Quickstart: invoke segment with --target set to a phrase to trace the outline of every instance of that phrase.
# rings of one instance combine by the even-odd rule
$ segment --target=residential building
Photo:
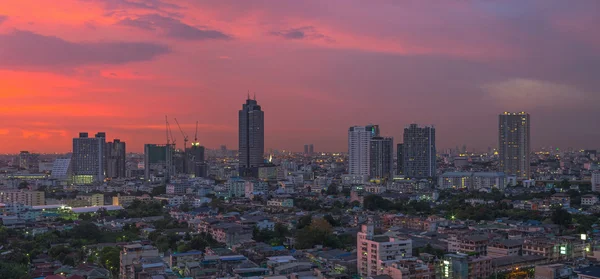
[[[125,245],[120,252],[120,273],[119,278],[123,279],[130,278],[134,278],[134,276],[131,272],[131,266],[136,262],[143,258],[155,257],[159,257],[159,252],[157,248],[153,246],[149,245],[143,245],[139,243]]]
[[[366,277],[380,275],[384,274],[384,268],[404,258],[412,257],[412,240],[384,235],[374,235],[374,226],[371,224],[364,224],[357,236],[357,266],[358,274],[362,277]]]
[[[404,175],[403,164],[404,166],[403,158],[404,160],[403,152],[404,152],[402,143],[398,143],[400,144],[397,144],[396,169],[396,174],[399,175]]]
[[[117,194],[117,196],[112,197],[112,205],[117,206],[121,206],[126,207],[130,205],[133,201],[137,199],[137,197],[136,196],[132,196]]]
[[[95,182],[100,182],[104,181],[106,166],[106,154],[105,150],[106,146],[105,140],[106,134],[102,132],[97,133],[94,138],[90,138],[86,132],[80,133],[78,138],[73,139],[72,169],[73,175],[73,182],[80,184],[87,184]]]
[[[237,197],[237,198],[241,197],[245,197],[246,189],[246,181],[243,179],[239,177],[232,177],[225,182],[225,186],[229,197]]]
[[[539,265],[535,266],[535,279],[569,279],[573,278],[574,273],[572,268],[563,264],[552,264],[548,265]]]
[[[447,172],[438,177],[438,187],[441,189],[464,189],[475,190],[496,188],[501,190],[505,188],[506,184],[506,175],[501,172]]]
[[[388,138],[380,137],[372,137],[370,144],[370,177],[377,179],[391,179],[393,176],[393,138],[389,137]]]
[[[205,147],[201,146],[199,142],[193,142],[191,147],[188,151],[187,158],[188,162],[187,163],[188,168],[187,173],[192,174],[196,177],[207,177],[208,167],[205,161]]]
[[[500,170],[507,175],[515,175],[519,179],[526,180],[530,178],[530,115],[524,112],[516,113],[505,112],[504,114],[499,115],[499,162]]]
[[[600,192],[600,172],[597,171],[592,173],[591,181],[592,189],[593,192]]]
[[[126,144],[118,139],[114,139],[113,142],[106,143],[106,178],[126,178]]]
[[[240,175],[245,176],[258,177],[258,169],[264,162],[264,113],[261,109],[261,106],[257,103],[256,99],[251,100],[249,95],[246,101],[239,113],[239,169]]]
[[[522,241],[518,240],[502,240],[491,243],[487,245],[487,256],[494,258],[498,258],[510,256],[517,256],[520,254],[522,247]]]
[[[487,255],[487,247],[489,240],[486,235],[455,235],[448,238],[448,252],[455,252],[472,254],[483,255]]]
[[[579,279],[600,279],[600,267],[598,266],[591,266],[583,268],[576,270],[575,271],[575,272],[578,276]]]
[[[448,279],[472,279],[487,278],[493,274],[492,257],[473,257],[462,254],[447,254],[443,258],[437,278]]]
[[[20,169],[24,169],[28,170],[33,167],[38,165],[39,159],[39,154],[35,154],[31,153],[28,151],[21,151],[19,155],[17,157],[17,164]]]
[[[349,173],[351,175],[361,175],[370,176],[370,156],[371,138],[379,136],[379,129],[378,125],[369,125],[365,126],[354,126],[349,128],[348,133]]]
[[[314,145],[312,144],[305,144],[304,147],[304,155],[313,155],[314,151]]]
[[[96,193],[92,194],[77,194],[76,199],[80,200],[85,201],[88,206],[103,206],[104,204],[104,194]]]
[[[598,202],[598,196],[594,194],[586,194],[581,197],[581,205],[587,206],[591,206],[597,204]]]
[[[291,208],[294,206],[293,203],[293,199],[275,198],[273,199],[272,199],[267,202],[267,206],[278,207],[282,207]]]
[[[435,132],[435,128],[432,126],[428,126],[420,127],[416,124],[412,124],[408,127],[404,129],[403,156],[403,169],[405,177],[414,178],[431,178],[436,176],[436,155]]]
[[[34,191],[12,190],[0,190],[0,203],[3,203],[7,204],[12,203],[16,203],[25,205],[30,206],[36,206],[45,205],[45,191]]]

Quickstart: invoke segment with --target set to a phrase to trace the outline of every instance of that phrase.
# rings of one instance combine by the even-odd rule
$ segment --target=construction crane
[[[187,147],[188,137],[184,132],[181,127],[177,119],[175,117],[174,119],[183,137],[184,143],[184,151],[187,151]]]
[[[198,136],[198,121],[196,121],[196,125],[195,136],[194,140],[193,145],[198,146],[199,144],[197,136]]]
[[[167,134],[167,145],[172,144],[175,149],[176,144],[176,140],[172,133],[172,131],[170,125],[168,121],[168,117],[166,116],[165,115]]]

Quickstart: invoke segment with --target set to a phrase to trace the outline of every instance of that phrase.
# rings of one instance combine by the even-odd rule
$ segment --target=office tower
[[[175,174],[174,166],[173,162],[174,150],[174,146],[171,144],[167,145],[149,144],[144,144],[144,178],[147,180],[151,180],[155,178],[158,178],[166,181],[170,179],[170,176]]]
[[[189,167],[188,173],[192,174],[196,177],[207,177],[207,165],[205,162],[205,147],[201,146],[199,142],[193,142],[191,147],[192,148],[188,149]]]
[[[51,177],[52,179],[63,180],[67,180],[71,178],[72,173],[72,169],[71,158],[66,157],[68,158],[58,158],[54,161],[51,173]]]
[[[314,153],[314,146],[313,144],[309,144],[309,155],[313,155]]]
[[[100,182],[104,180],[105,172],[105,133],[98,133],[95,138],[89,138],[87,133],[80,133],[78,138],[73,139],[72,169],[73,175],[73,183],[86,184],[96,182]]]
[[[370,177],[380,179],[389,179],[393,177],[393,138],[389,137],[372,137],[370,144]]]
[[[370,171],[370,142],[373,137],[379,137],[379,129],[378,125],[369,125],[367,126],[354,126],[349,128],[348,133],[348,142],[349,164],[349,174],[354,175],[369,175]]]
[[[114,139],[113,142],[106,143],[106,151],[107,149],[106,158],[107,162],[106,175],[107,178],[126,178],[126,144],[118,139]]]
[[[257,177],[258,173],[258,167],[264,163],[264,113],[261,109],[256,100],[251,100],[248,95],[248,98],[239,113],[239,161],[240,175],[247,176]]]
[[[363,224],[360,232],[357,233],[357,273],[363,278],[386,274],[385,268],[390,261],[398,261],[404,258],[408,258],[412,257],[412,239],[386,235],[375,235],[374,224]]]
[[[499,115],[499,155],[500,171],[502,171],[507,175],[513,175],[520,179],[529,179],[530,175],[530,115],[524,112],[516,113],[505,112],[504,114]]]
[[[403,165],[403,145],[404,144],[401,143],[397,144],[397,159],[396,168],[397,166],[396,174],[398,175],[402,175],[404,174]]]
[[[430,178],[435,177],[436,171],[436,156],[435,133],[435,128],[427,126],[420,127],[416,124],[412,124],[404,130],[403,155],[403,167],[404,175],[411,178]]]
[[[304,155],[308,155],[309,153],[309,146],[310,145],[306,144],[304,146]]]

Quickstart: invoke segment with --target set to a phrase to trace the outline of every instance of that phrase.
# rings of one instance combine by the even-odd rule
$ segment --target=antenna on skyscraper
[[[247,92],[247,99],[250,100],[249,89]]]
[[[254,100],[256,100],[256,93],[254,91]]]

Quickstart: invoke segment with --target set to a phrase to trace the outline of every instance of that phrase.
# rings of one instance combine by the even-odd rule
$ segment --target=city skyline
[[[410,123],[435,124],[439,149],[463,145],[480,150],[497,146],[496,116],[504,111],[526,111],[535,117],[536,125],[532,126],[532,149],[548,146],[594,149],[600,133],[594,124],[600,113],[593,105],[599,100],[600,83],[594,74],[600,71],[600,42],[592,27],[600,24],[598,1],[580,1],[575,6],[563,1],[484,1],[477,3],[382,2],[366,5],[360,2],[333,2],[329,5],[313,2],[282,1],[278,4],[156,0],[145,6],[137,0],[67,0],[60,2],[25,0],[5,2],[0,8],[0,98],[3,104],[0,114],[0,153],[17,153],[22,150],[44,153],[70,151],[70,140],[81,131],[102,131],[127,143],[129,151],[142,152],[144,143],[165,143],[163,115],[176,116],[189,135],[199,120],[201,144],[209,148],[237,145],[236,111],[247,90],[255,91],[270,116],[266,121],[265,148],[298,150],[309,141],[321,151],[345,151],[347,127],[376,122],[390,137],[401,138],[403,128]],[[358,23],[350,18],[364,19]]]

